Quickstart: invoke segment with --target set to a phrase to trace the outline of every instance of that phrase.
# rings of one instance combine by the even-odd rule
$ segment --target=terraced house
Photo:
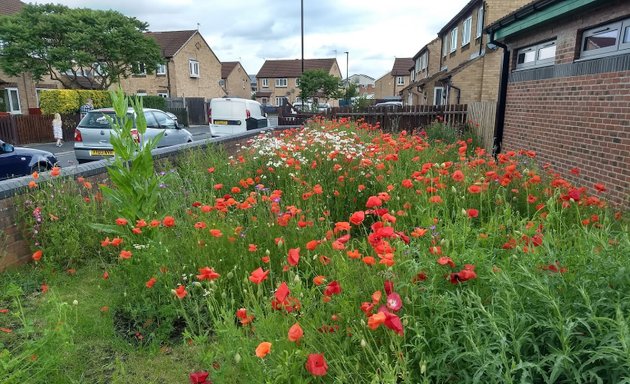
[[[400,92],[410,83],[410,74],[409,69],[412,64],[412,58],[396,58],[391,71],[382,76],[375,81],[374,92],[374,98],[377,100],[400,100]]]
[[[199,97],[207,99],[225,96],[226,92],[221,85],[222,64],[198,30],[185,30],[180,31],[146,32],[147,36],[153,38],[160,46],[165,63],[159,66],[152,74],[148,74],[143,63],[138,63],[135,75],[121,80],[120,84],[126,93],[140,95],[154,95],[166,97]]]
[[[468,104],[474,102],[487,102],[496,103],[498,94],[501,53],[495,46],[487,47],[488,39],[484,32],[484,28],[500,18],[526,4],[532,0],[472,0],[465,6],[446,24],[441,28],[436,39],[423,46],[414,57],[413,67],[409,68],[412,81],[401,93],[407,104],[416,105]]]
[[[227,97],[232,97],[250,99],[252,95],[251,80],[240,62],[223,62],[221,65],[221,79],[220,84],[224,91]]]
[[[302,61],[298,59],[293,60],[266,60],[256,76],[257,82],[257,91],[255,95],[256,100],[265,105],[282,106],[285,99],[291,103],[295,103],[298,99],[300,95],[300,90],[298,87],[298,80],[302,73]],[[339,66],[335,58],[326,58],[322,59],[304,59],[304,71],[320,69],[340,79],[342,78]],[[337,100],[329,100],[330,106],[338,106]],[[321,103],[326,100],[320,100]]]

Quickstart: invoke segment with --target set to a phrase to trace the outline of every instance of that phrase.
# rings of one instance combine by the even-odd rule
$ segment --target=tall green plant
[[[147,125],[143,111],[142,98],[127,98],[123,92],[120,88],[115,92],[110,92],[116,116],[110,122],[112,129],[110,139],[115,155],[113,162],[108,168],[108,173],[115,188],[101,186],[103,193],[118,209],[120,216],[132,220],[145,217],[154,212],[157,203],[158,193],[161,178],[154,170],[154,165],[151,151],[156,147],[162,136],[162,133],[151,139],[145,137]],[[133,117],[127,112],[130,101],[135,117],[135,130]]]

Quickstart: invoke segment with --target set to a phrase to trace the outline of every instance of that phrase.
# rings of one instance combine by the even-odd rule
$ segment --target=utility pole
[[[349,99],[348,95],[349,87],[349,51],[345,51],[344,53],[346,54],[346,88],[346,106],[350,105],[349,104]]]
[[[304,71],[304,17],[303,4],[303,0],[301,0],[301,73],[305,72]]]

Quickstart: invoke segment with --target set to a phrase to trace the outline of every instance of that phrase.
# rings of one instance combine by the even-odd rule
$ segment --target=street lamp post
[[[349,51],[345,51],[344,53],[346,54],[346,87],[345,85],[346,91],[346,98],[345,96],[346,102],[346,106],[350,105],[349,104],[349,97],[348,93],[349,89],[349,75],[348,77],[349,71]]]
[[[303,0],[301,0],[301,73],[305,72],[304,71],[304,19],[303,4]]]

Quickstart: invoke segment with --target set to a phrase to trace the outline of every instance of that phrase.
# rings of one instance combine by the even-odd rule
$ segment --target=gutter
[[[493,44],[503,49],[503,58],[501,66],[501,71],[499,88],[497,109],[495,119],[495,125],[493,137],[494,137],[493,144],[492,154],[495,158],[501,152],[501,148],[503,137],[505,122],[506,101],[509,72],[510,51],[506,45],[495,40],[494,30],[492,31],[489,40],[488,44]]]

